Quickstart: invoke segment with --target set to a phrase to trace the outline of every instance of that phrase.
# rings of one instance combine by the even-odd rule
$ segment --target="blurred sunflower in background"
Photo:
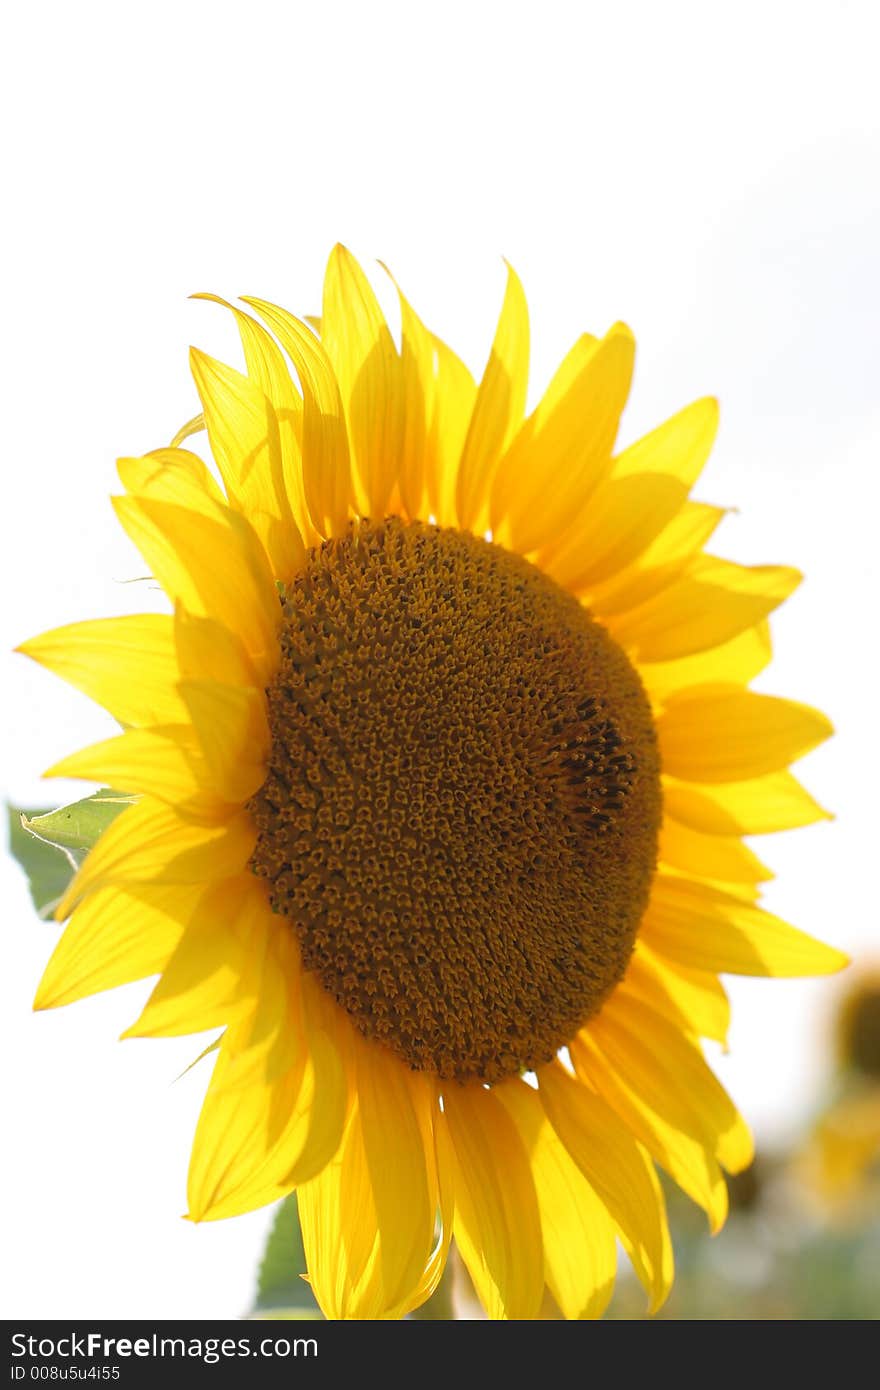
[[[168,448],[121,461],[117,515],[171,601],[172,612],[77,623],[25,643],[22,650],[106,706],[126,731],[57,764],[49,774],[100,781],[137,795],[83,862],[56,913],[69,918],[35,1001],[45,1009],[154,973],[161,976],[129,1037],[223,1030],[195,1139],[187,1191],[193,1220],[233,1216],[296,1190],[310,1282],[328,1318],[399,1318],[431,1296],[454,1239],[489,1317],[536,1318],[547,1288],[567,1318],[599,1317],[612,1294],[619,1237],[656,1309],[667,1295],[674,1270],[657,1162],[720,1228],[728,1206],[722,1169],[738,1173],[752,1157],[750,1133],[704,1059],[699,1039],[725,1040],[729,1007],[718,974],[799,975],[838,970],[845,958],[762,910],[756,900],[768,872],[740,837],[808,824],[825,815],[787,767],[831,732],[825,717],[804,705],[747,689],[771,657],[767,617],[800,580],[790,567],[740,565],[705,551],[723,510],[688,499],[717,431],[716,402],[699,400],[621,452],[613,449],[633,370],[634,339],[625,326],[577,339],[533,413],[525,415],[529,333],[525,297],[512,270],[488,364],[479,383],[401,296],[399,348],[359,264],[339,246],[328,261],[321,320],[304,322],[264,300],[234,308],[247,374],[193,350],[191,363],[203,411]],[[203,426],[219,477],[181,444]]]
[[[876,1213],[880,1196],[880,961],[866,962],[854,975],[838,1004],[835,1020],[836,1073],[832,1083],[832,1092],[822,1109],[795,1163],[796,1174],[831,1219],[864,1221],[872,1210]]]

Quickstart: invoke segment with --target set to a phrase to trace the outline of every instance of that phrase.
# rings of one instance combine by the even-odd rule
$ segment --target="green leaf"
[[[106,828],[125,807],[134,801],[134,797],[104,788],[92,796],[56,810],[21,810],[8,806],[10,852],[22,867],[28,879],[31,896],[38,914],[44,920],[50,918],[78,866]]]
[[[41,840],[26,830],[23,821],[46,814],[38,810],[24,812],[7,804],[10,853],[17,861],[26,875],[31,897],[38,916],[44,920],[50,919],[75,870],[66,852]]]
[[[282,1319],[309,1318],[321,1318],[320,1312],[310,1286],[305,1278],[306,1264],[299,1224],[298,1213],[295,1193],[291,1193],[278,1207],[259,1271],[255,1311],[258,1316]]]
[[[91,796],[54,811],[22,820],[25,830],[45,841],[68,852],[76,868],[107,827],[127,805],[133,804],[135,797],[108,789],[102,789]]]

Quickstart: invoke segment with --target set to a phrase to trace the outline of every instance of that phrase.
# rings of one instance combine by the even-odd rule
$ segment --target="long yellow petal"
[[[703,554],[693,561],[688,574],[635,609],[615,617],[603,616],[616,640],[640,662],[667,661],[692,654],[724,643],[762,620],[794,591],[801,579],[800,572],[785,566],[744,566]]]
[[[492,502],[493,528],[498,529],[503,521],[505,538],[516,551],[527,553],[556,538],[585,507],[594,487],[611,466],[611,455],[621,415],[629,392],[634,358],[634,341],[629,329],[619,323],[594,348],[564,396],[550,409],[538,408],[527,429],[517,436],[498,467]]]
[[[180,448],[158,449],[140,457],[122,457],[117,460],[117,471],[127,493],[136,497],[143,497],[192,510],[209,517],[216,516],[218,506],[225,507],[226,499],[207,466],[197,455]]]
[[[207,767],[209,784],[223,800],[242,804],[265,782],[270,736],[263,691],[253,687],[231,686],[212,680],[187,680],[180,683],[180,692],[189,710]]]
[[[664,1114],[662,1103],[627,1084],[627,1072],[622,1073],[603,1046],[602,1036],[590,1029],[581,1033],[571,1044],[571,1055],[577,1074],[600,1094],[654,1159],[707,1214],[711,1232],[716,1233],[724,1223],[728,1210],[727,1189],[717,1161],[703,1142]]]
[[[513,1119],[529,1154],[541,1219],[547,1286],[567,1319],[593,1319],[601,1317],[613,1292],[616,1270],[615,1229],[607,1211],[569,1155],[547,1120],[537,1092],[523,1081],[516,1079],[498,1087],[496,1093]]]
[[[338,1147],[351,1098],[353,1069],[351,1054],[352,1030],[350,1020],[310,972],[304,971],[300,977],[303,1022],[314,1074],[315,1094],[322,1099],[311,1109],[308,1139],[291,1173],[295,1184],[307,1180],[326,1163]]]
[[[675,778],[698,782],[726,782],[751,779],[781,770],[831,735],[833,729],[826,717],[812,707],[793,701],[741,689],[720,689],[713,687],[696,687],[671,698],[656,721],[663,770]]]
[[[673,1259],[663,1197],[652,1162],[630,1132],[605,1101],[554,1063],[538,1070],[539,1094],[551,1124],[586,1180],[608,1208],[639,1277],[649,1294],[651,1310],[656,1311],[668,1295],[673,1276]]]
[[[675,962],[702,970],[748,975],[794,976],[833,973],[848,963],[845,954],[805,934],[765,910],[712,887],[658,874],[653,884],[651,899],[641,928],[645,941],[653,950]]]
[[[330,1320],[375,1320],[383,1317],[383,1290],[379,1266],[379,1233],[357,1105],[354,1103],[340,1148],[334,1157],[314,1179],[300,1186],[297,1192],[298,1212],[310,1284],[324,1316]]]
[[[145,614],[81,622],[57,628],[20,644],[16,649],[61,677],[108,709],[121,723],[135,727],[183,722],[188,716],[176,688],[181,675],[175,646],[173,620],[167,614]]]
[[[696,786],[664,777],[664,810],[666,815],[703,834],[727,836],[767,833],[806,826],[831,817],[787,770],[751,780]]]
[[[434,1162],[433,1141],[428,1152],[424,1141],[429,1127],[420,1121],[416,1106],[428,1101],[424,1087],[413,1080],[402,1062],[381,1046],[355,1037],[355,1068],[359,1117],[373,1203],[379,1232],[379,1253],[384,1305],[390,1307],[408,1298],[424,1274],[434,1243],[436,1184],[428,1181],[428,1166]]]
[[[681,1131],[706,1148],[727,1170],[738,1172],[753,1160],[753,1143],[744,1120],[706,1062],[697,1043],[665,1017],[635,996],[615,993],[607,1004],[582,1032],[630,1090],[643,1114],[648,1109],[665,1121],[672,1131]],[[572,1045],[572,1056],[576,1066],[577,1039]],[[708,1203],[701,1201],[712,1216],[713,1197]],[[672,1140],[666,1135],[663,1141],[672,1147]]]
[[[638,608],[678,583],[691,566],[695,563],[725,514],[725,509],[688,500],[647,549],[619,574],[587,588],[581,599],[601,620],[610,622],[617,616]]]
[[[173,808],[145,797],[124,810],[103,833],[84,861],[58,905],[56,918],[63,920],[85,893],[98,886],[152,882],[170,884],[193,884],[231,876],[243,870],[254,848],[256,833],[248,815],[242,811],[220,825],[201,825],[180,819]]]
[[[772,647],[768,622],[765,620],[755,626],[747,629],[726,643],[697,654],[668,662],[646,664],[642,669],[641,674],[649,696],[658,704],[668,700],[679,691],[698,685],[714,683],[729,683],[745,686],[768,666],[772,656]]]
[[[440,526],[455,526],[457,522],[455,495],[458,466],[475,406],[477,386],[469,370],[451,349],[436,336],[432,335],[432,348],[436,363],[432,411],[426,446],[425,474],[429,513]]]
[[[431,1116],[427,1112],[434,1093],[424,1078],[413,1078],[396,1059],[382,1053],[378,1046],[355,1039],[352,1050],[359,1086],[341,1148],[316,1177],[298,1189],[299,1211],[310,1281],[321,1308],[329,1319],[396,1319],[421,1301],[439,1274],[438,1261],[445,1259],[449,1233],[432,1258],[437,1179]],[[390,1088],[386,1065],[397,1069]]]
[[[86,779],[106,784],[127,792],[148,795],[175,806],[179,814],[208,822],[229,816],[232,809],[228,800],[211,794],[208,771],[190,726],[165,726],[154,729],[132,729],[121,735],[83,749],[57,762],[43,775]]]
[[[56,946],[40,982],[34,1005],[38,1009],[53,1008],[161,972],[175,949],[202,892],[201,885],[140,885],[127,888],[116,887],[98,888],[79,904]]]
[[[544,1262],[539,1210],[528,1155],[513,1120],[493,1093],[478,1087],[466,1086],[444,1089],[444,1118],[449,1138],[455,1208],[455,1241],[490,1319],[535,1319],[540,1305],[544,1282]]]
[[[241,874],[238,879],[221,880],[204,890],[183,934],[138,1019],[122,1037],[166,1037],[190,1034],[228,1025],[250,1009],[251,1001],[246,989],[248,958],[245,942],[235,930],[235,920],[244,909],[251,888],[247,878]]]
[[[456,506],[458,523],[462,528],[479,530],[488,513],[488,493],[493,473],[497,463],[522,421],[525,407],[529,356],[529,329],[526,299],[519,278],[509,264],[507,286],[489,359],[479,386],[458,469],[456,484]]]
[[[175,607],[174,636],[180,674],[183,679],[208,679],[232,686],[252,687],[258,683],[256,673],[240,639],[222,621],[190,613],[181,602]]]
[[[352,496],[349,445],[340,390],[326,351],[312,332],[285,310],[262,300],[246,297],[245,302],[255,309],[272,330],[294,364],[302,387],[304,405],[302,451],[303,484],[306,503],[313,526],[320,536],[342,535],[346,530]]]
[[[621,572],[642,554],[682,507],[708,457],[717,431],[718,409],[715,399],[705,398],[691,405],[615,457],[608,478],[598,487],[560,545],[553,548],[545,566],[558,582],[577,592]]]
[[[444,1155],[448,1155],[450,1140],[440,1117],[438,1085],[435,1078],[414,1073],[411,1080],[417,1092],[416,1103],[428,1164],[427,1175],[433,1202],[438,1209],[439,1225],[439,1237],[419,1283],[409,1296],[389,1312],[388,1317],[396,1319],[403,1317],[430,1298],[439,1284],[445,1269],[453,1234],[454,1216],[454,1196],[450,1184],[450,1172],[452,1165],[447,1156],[441,1164],[439,1156],[440,1147],[444,1146]]]
[[[301,448],[303,421],[303,403],[281,350],[267,330],[237,306],[213,294],[197,294],[192,297],[219,304],[234,315],[242,344],[248,376],[271,403],[277,421],[281,458],[282,482],[294,521],[306,545],[312,545],[317,538],[309,518],[304,495]]]
[[[715,974],[663,959],[654,953],[642,935],[638,940],[625,977],[619,988],[626,997],[632,996],[643,1001],[684,1031],[716,1041],[726,1046],[730,1022],[730,1003],[723,985]]]
[[[773,872],[765,866],[749,847],[736,837],[703,834],[667,816],[661,828],[657,855],[663,865],[682,873],[723,883],[752,885],[774,878]]]
[[[357,470],[366,514],[378,520],[385,517],[400,468],[404,397],[402,365],[375,294],[356,259],[339,244],[332,250],[325,273],[321,341],[333,366],[347,416],[351,454]]]
[[[272,402],[256,382],[195,348],[190,351],[190,366],[203,407],[210,444],[232,506],[246,515],[259,536],[277,578],[285,583],[302,568],[305,558],[304,542],[292,513],[285,482],[280,427]]]
[[[214,1220],[252,1210],[283,1197],[294,1185],[285,1181],[285,1155],[279,1163],[276,1148],[282,1123],[281,1106],[285,1107],[287,1121],[292,1113],[298,1114],[303,1071],[302,1060],[291,1064],[284,1072],[268,1081],[264,1056],[235,1045],[240,1024],[225,1033],[202,1109],[194,1139],[187,1186],[190,1218],[195,1221]]]
[[[218,505],[214,517],[144,497],[121,497],[112,499],[122,525],[139,549],[173,602],[181,601],[191,612],[221,620],[240,637],[264,685],[278,664],[276,631],[281,619],[281,609],[272,573],[259,539],[244,517]]]
[[[510,453],[523,454],[538,429],[544,430],[553,417],[560,419],[559,411],[571,397],[578,381],[582,380],[597,352],[600,341],[590,334],[581,334],[561,362],[532,414],[524,420],[511,443]],[[504,520],[508,513],[512,490],[519,481],[519,471],[509,467],[506,460],[493,478],[490,499],[490,520],[495,529],[504,535]]]
[[[280,930],[256,882],[246,924],[251,930],[247,945],[252,977],[248,986],[256,1001],[253,1015],[229,1028],[202,1111],[195,1140],[188,1187],[191,1214],[195,1220],[213,1220],[253,1209],[280,1198],[321,1171],[338,1150],[348,1109],[348,1087],[340,1052],[325,1032],[310,1031],[303,1011],[298,948],[292,933]]]
[[[422,504],[425,496],[428,434],[435,407],[435,351],[431,335],[399,288],[397,287],[401,313],[401,372],[403,401],[403,434],[398,482],[403,510],[412,519],[425,515]]]

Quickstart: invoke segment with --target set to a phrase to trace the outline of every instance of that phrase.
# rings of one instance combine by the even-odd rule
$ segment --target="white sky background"
[[[219,308],[186,300],[191,291],[262,295],[303,313],[318,311],[323,264],[334,240],[389,264],[426,321],[482,371],[503,289],[503,254],[519,269],[532,309],[535,391],[577,334],[627,319],[639,341],[634,391],[623,427],[627,441],[707,391],[722,398],[722,435],[696,495],[740,509],[723,523],[714,548],[744,562],[792,562],[808,579],[773,624],[778,657],[760,687],[820,704],[834,719],[840,735],[800,765],[805,782],[838,819],[759,846],[779,874],[766,899],[778,913],[862,956],[876,950],[876,770],[877,467],[880,462],[880,115],[876,79],[876,5],[849,3],[398,4],[99,4],[17,6],[4,31],[5,216],[3,226],[3,575],[2,652],[47,626],[159,604],[144,584],[124,585],[145,567],[113,519],[114,458],[162,445],[198,407],[185,356],[191,342],[238,363],[236,336]],[[115,1043],[146,997],[145,984],[40,1016],[29,1005],[58,928],[35,921],[20,873],[1,860],[0,1003],[3,1066],[3,1317],[237,1316],[248,1308],[268,1213],[197,1227],[181,1220],[187,1158],[206,1070],[173,1080],[200,1049],[200,1040]],[[719,1071],[763,1139],[791,1133],[814,1100],[824,1070],[825,1025],[838,984],[735,982],[732,1049]],[[3,655],[0,790],[18,805],[73,799],[81,785],[40,783],[38,773],[61,755],[113,732],[110,716],[22,658]]]

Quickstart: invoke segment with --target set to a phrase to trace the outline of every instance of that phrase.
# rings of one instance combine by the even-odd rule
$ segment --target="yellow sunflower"
[[[832,1099],[823,1108],[794,1164],[796,1173],[829,1216],[846,1221],[862,1220],[880,1196],[880,960],[864,961],[838,1003],[835,1020],[837,1075],[834,1081]]]
[[[437,1286],[453,1236],[490,1318],[535,1318],[547,1286],[567,1318],[599,1317],[612,1292],[618,1238],[657,1308],[669,1289],[674,1267],[656,1162],[721,1226],[728,1206],[722,1170],[740,1171],[753,1154],[748,1129],[703,1058],[699,1038],[724,1040],[729,1012],[719,973],[791,975],[836,971],[845,958],[759,908],[758,884],[770,875],[740,837],[810,823],[825,815],[787,766],[831,731],[814,709],[747,689],[771,657],[766,618],[800,580],[790,567],[745,567],[704,550],[723,511],[688,498],[716,434],[717,403],[702,398],[623,451],[613,452],[633,368],[634,338],[624,325],[574,343],[534,412],[525,414],[529,332],[524,291],[511,269],[491,354],[479,384],[402,297],[399,348],[359,264],[339,246],[328,261],[321,320],[305,322],[261,299],[234,308],[247,374],[193,350],[191,364],[203,412],[166,448],[121,462],[117,515],[169,597],[172,612],[77,623],[28,642],[21,649],[109,708],[126,732],[58,763],[50,774],[93,779],[138,794],[85,859],[57,912],[71,919],[41,981],[36,1007],[52,1007],[150,974],[161,976],[129,1036],[167,1036],[224,1028],[195,1138],[187,1192],[193,1220],[224,1218],[274,1201],[296,1187],[311,1286],[328,1318],[400,1318]],[[220,480],[181,443],[203,425]]]

